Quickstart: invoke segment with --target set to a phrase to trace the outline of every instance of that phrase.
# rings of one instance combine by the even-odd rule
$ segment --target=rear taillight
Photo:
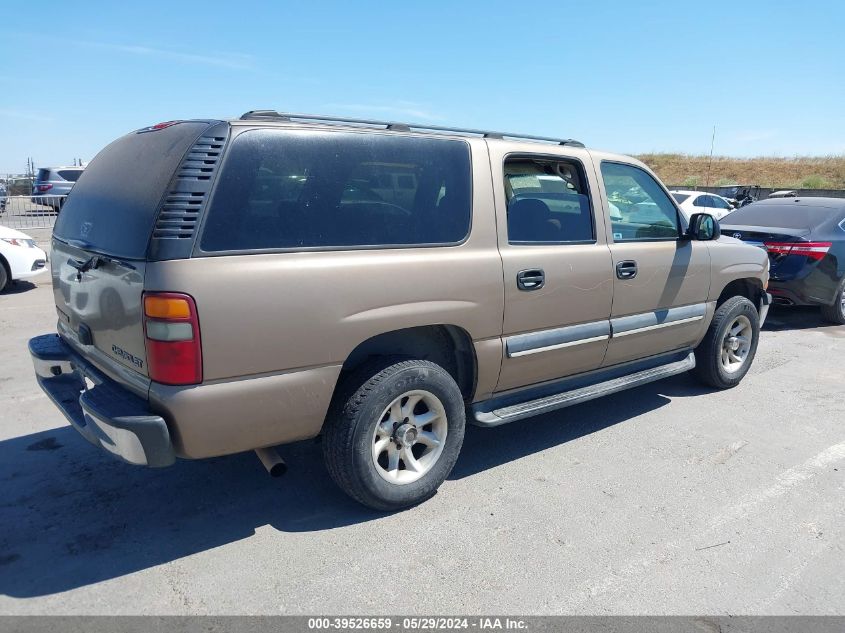
[[[196,306],[192,297],[180,293],[158,292],[148,292],[143,295],[145,339],[150,380],[164,384],[173,385],[197,384],[202,382],[202,358],[200,333]]]
[[[51,189],[53,185],[51,184],[41,184],[37,186],[39,192],[45,192]]]
[[[832,245],[830,242],[765,242],[765,247],[770,254],[781,255],[794,255],[803,256],[816,261],[823,259]]]

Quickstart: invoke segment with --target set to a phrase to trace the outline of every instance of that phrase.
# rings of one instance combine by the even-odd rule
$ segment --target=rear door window
[[[390,135],[335,132],[307,132],[265,129],[245,131],[235,138],[225,160],[202,233],[200,249],[205,252],[322,248],[389,247],[459,243],[468,235],[471,209],[471,179],[469,146],[463,141]]]
[[[591,206],[583,170],[576,162],[541,159],[519,158],[506,160],[504,168],[504,179],[507,204],[509,243],[578,243],[591,242],[595,240]]]
[[[720,197],[716,196],[711,196],[712,204],[713,208],[725,210],[729,210],[733,208],[731,206],[727,201]]]

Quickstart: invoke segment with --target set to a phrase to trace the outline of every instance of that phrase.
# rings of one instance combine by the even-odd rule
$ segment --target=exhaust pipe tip
[[[254,451],[270,476],[276,478],[283,476],[287,471],[288,468],[285,462],[274,448],[259,448]]]

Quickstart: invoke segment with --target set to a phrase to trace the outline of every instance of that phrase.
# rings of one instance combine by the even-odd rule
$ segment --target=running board
[[[634,373],[588,386],[489,411],[480,410],[477,405],[472,406],[475,422],[478,426],[492,427],[563,408],[672,376],[694,369],[696,363],[694,354],[690,353],[685,359]]]

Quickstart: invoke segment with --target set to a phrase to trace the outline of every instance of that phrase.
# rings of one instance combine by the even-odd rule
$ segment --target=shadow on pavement
[[[806,306],[796,307],[789,307],[773,306],[770,310],[769,314],[763,327],[763,331],[773,331],[818,329],[827,334],[840,334],[845,337],[845,326],[833,324],[823,320],[819,308]]]
[[[37,287],[35,284],[24,280],[14,281],[8,284],[6,288],[0,293],[0,296],[5,296],[21,294],[34,289]],[[46,279],[50,279],[48,275]]]
[[[182,461],[164,470],[141,469],[118,462],[88,444],[70,426],[0,441],[0,593],[18,598],[47,595],[126,575],[252,536],[257,528],[267,525],[284,532],[311,532],[378,520],[385,516],[356,504],[336,488],[323,467],[319,445],[306,441],[280,449],[291,468],[283,480],[271,479],[252,453],[200,461]],[[533,419],[492,429],[469,428],[461,456],[450,478],[460,479],[597,431],[669,404],[669,396],[682,397],[704,393],[689,377],[680,376]]]

